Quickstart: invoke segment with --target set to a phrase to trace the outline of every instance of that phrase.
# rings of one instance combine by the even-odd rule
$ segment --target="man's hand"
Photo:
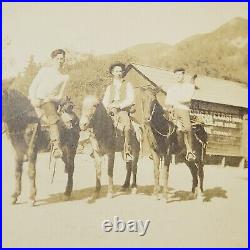
[[[56,96],[52,94],[50,95],[43,101],[48,102],[59,102],[62,98],[60,96]]]
[[[116,109],[120,108],[120,104],[119,101],[114,101],[111,105],[110,104],[111,108],[116,108]]]
[[[31,103],[34,107],[38,107],[42,104],[42,100],[38,99],[30,99]]]

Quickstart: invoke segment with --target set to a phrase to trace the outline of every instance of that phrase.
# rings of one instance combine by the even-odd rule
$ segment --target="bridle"
[[[155,132],[160,135],[164,137],[170,138],[169,137],[175,132],[175,128],[174,125],[172,129],[168,129],[168,133],[167,134],[161,133],[158,129],[154,127],[152,123],[150,125]],[[152,112],[151,112],[149,117],[148,122],[151,122],[152,120],[152,118],[155,112],[156,106],[156,102],[153,107]]]

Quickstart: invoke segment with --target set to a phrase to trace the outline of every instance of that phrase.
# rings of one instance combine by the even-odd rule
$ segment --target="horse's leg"
[[[96,173],[96,185],[95,194],[93,194],[97,197],[99,195],[101,188],[101,155],[99,154],[95,151],[94,152],[95,163]]]
[[[131,187],[132,189],[132,193],[135,194],[136,194],[137,190],[137,178],[136,180],[137,174],[137,165],[139,157],[139,150],[138,152],[134,157],[132,164],[132,170],[133,178]]]
[[[36,165],[37,155],[37,151],[35,148],[30,155],[29,153],[29,159],[28,174],[30,181],[30,201],[32,206],[35,205],[35,200],[37,191],[36,184]]]
[[[202,162],[200,162],[196,165],[198,165],[198,173],[200,184],[199,182],[200,186],[200,190],[203,194],[204,189],[203,188],[204,172],[204,168],[202,167],[204,167],[204,163]]]
[[[18,154],[15,158],[15,180],[16,178],[15,186],[15,190],[13,194],[12,195],[12,204],[16,204],[17,200],[21,193],[21,182],[23,167],[23,156],[22,154]]]
[[[107,196],[108,198],[112,198],[113,196],[113,175],[114,163],[115,153],[113,152],[108,154],[108,191]]]
[[[171,154],[169,153],[164,156],[164,160],[163,173],[162,171],[163,177],[163,194],[167,202],[168,196],[168,182],[169,174],[169,170],[171,159]]]
[[[65,198],[67,201],[70,197],[72,192],[73,186],[73,182],[74,166],[74,162],[75,152],[73,152],[69,150],[69,154],[67,158],[67,160],[65,164],[65,169],[67,169],[67,172],[68,176],[66,188],[64,193],[65,197]]]
[[[127,171],[125,180],[123,185],[122,186],[121,191],[124,191],[128,189],[130,185],[130,181],[132,169],[132,161],[128,161],[130,162],[126,162],[126,169]]]
[[[189,168],[192,175],[193,180],[192,181],[192,193],[194,194],[194,198],[198,197],[197,196],[197,192],[198,180],[198,171],[197,167],[194,162],[190,162],[186,161],[186,163]]]
[[[89,197],[89,201],[93,201],[97,199],[99,196],[101,189],[101,158],[102,156],[95,151],[93,152],[95,161],[96,177],[96,187],[94,192],[90,198]]]
[[[160,159],[159,155],[153,150],[151,150],[153,160],[154,164],[154,193],[157,199],[159,199],[159,193],[160,189],[159,182],[160,170],[159,172]]]

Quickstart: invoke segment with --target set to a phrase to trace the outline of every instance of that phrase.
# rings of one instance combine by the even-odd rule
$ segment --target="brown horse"
[[[30,200],[32,205],[34,205],[36,200],[37,187],[36,186],[36,163],[37,155],[40,150],[48,150],[50,146],[50,140],[48,134],[48,129],[43,129],[41,122],[27,97],[16,90],[8,88],[3,90],[2,107],[2,112],[3,122],[5,126],[5,130],[14,149],[15,157],[15,171],[16,185],[15,190],[12,196],[12,204],[16,204],[21,193],[21,179],[22,175],[24,158],[27,156],[27,160],[29,161],[28,168],[28,174],[31,182],[30,193]],[[79,119],[73,111],[73,106],[69,99],[67,99],[58,105],[58,109],[61,117],[60,124],[60,133],[63,155],[62,159],[65,164],[65,171],[68,175],[67,186],[64,194],[66,198],[69,198],[72,191],[73,183],[74,162],[79,136]],[[67,121],[63,118],[63,117],[67,117]]]
[[[82,133],[88,133],[87,140],[91,143],[93,150],[93,156],[95,160],[96,174],[96,189],[93,198],[97,198],[101,188],[101,160],[102,156],[107,155],[108,157],[108,192],[107,197],[112,198],[113,196],[113,172],[114,164],[115,152],[122,152],[124,148],[124,138],[123,133],[115,128],[112,118],[110,117],[102,103],[94,96],[87,96],[83,102],[82,115],[80,125]],[[133,160],[126,163],[127,172],[124,184],[123,183],[122,189],[123,191],[127,190],[130,186],[131,173],[133,173],[133,178],[131,187],[133,192],[136,193],[137,185],[136,181],[137,169],[137,163],[139,158],[140,146],[139,140],[136,135],[134,130],[132,128],[130,132],[131,140],[130,139],[133,158]]]
[[[203,183],[204,173],[203,169],[204,163],[205,148],[207,141],[207,135],[202,125],[197,125],[193,126],[193,148],[196,153],[196,157],[195,161],[188,161],[184,158],[186,154],[185,150],[185,146],[182,132],[178,131],[176,126],[169,120],[163,108],[158,101],[156,96],[157,90],[149,88],[142,88],[144,93],[142,103],[143,101],[144,130],[150,146],[150,151],[154,164],[154,183],[155,181],[154,192],[158,199],[159,198],[160,188],[159,182],[160,174],[159,168],[161,160],[163,160],[163,169],[162,173],[163,187],[163,194],[166,200],[168,199],[168,186],[169,168],[171,160],[173,154],[179,155],[187,165],[191,172],[193,180],[192,189],[193,197],[196,198],[198,194],[198,181],[200,181],[200,189],[203,193]]]

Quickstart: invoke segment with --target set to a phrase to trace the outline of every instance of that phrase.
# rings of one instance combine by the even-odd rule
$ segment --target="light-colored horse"
[[[115,152],[122,152],[124,149],[124,139],[123,132],[114,127],[114,123],[112,119],[107,112],[105,108],[100,100],[93,96],[87,96],[83,101],[82,110],[82,114],[80,120],[81,136],[79,140],[81,144],[81,137],[85,137],[83,140],[90,142],[92,146],[93,150],[93,156],[95,160],[96,174],[96,189],[93,198],[97,198],[101,188],[101,162],[102,156],[107,155],[108,157],[108,197],[113,197],[113,170],[114,166]],[[131,147],[133,159],[132,161],[126,163],[127,172],[125,180],[121,190],[127,190],[130,186],[131,173],[133,173],[133,179],[131,187],[134,193],[136,191],[137,185],[136,181],[137,169],[137,164],[139,156],[140,148],[140,143],[133,128],[130,132],[131,140]]]

